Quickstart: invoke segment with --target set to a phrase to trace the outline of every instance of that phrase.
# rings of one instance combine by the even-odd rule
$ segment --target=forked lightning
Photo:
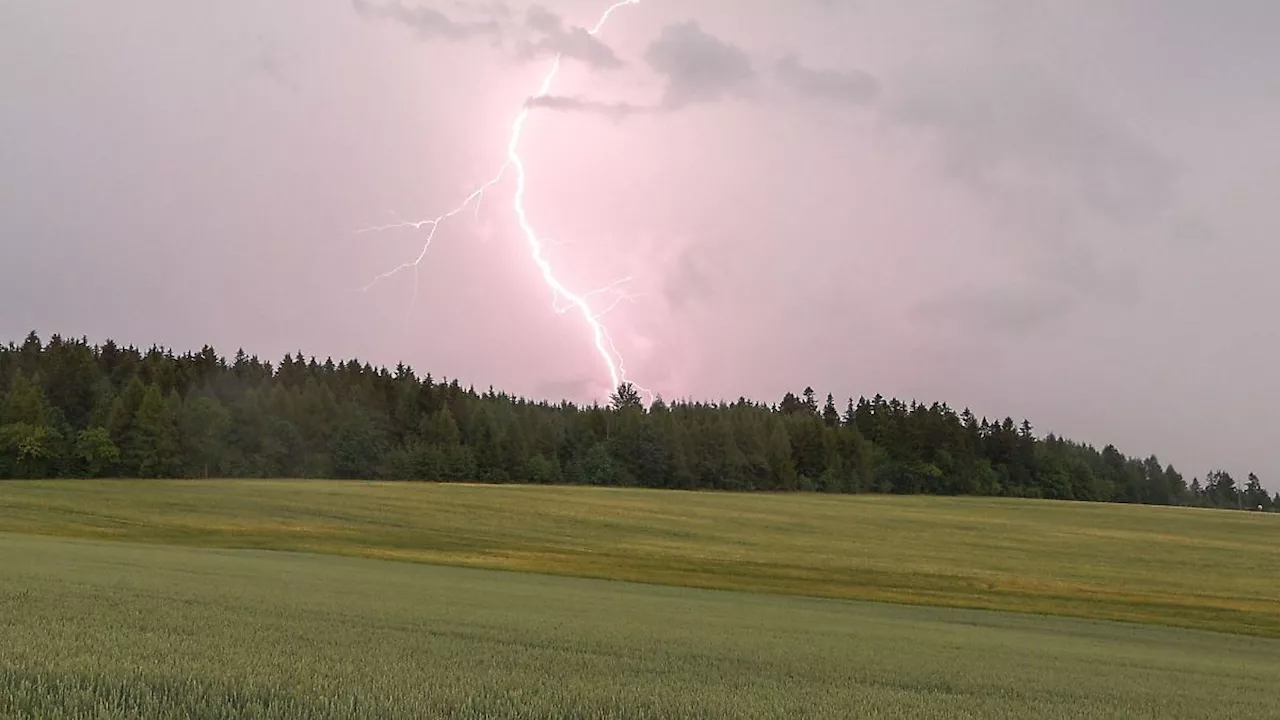
[[[625,363],[602,321],[602,317],[615,307],[622,298],[601,311],[594,310],[588,301],[593,295],[616,288],[631,278],[619,280],[601,289],[581,294],[573,292],[559,280],[543,251],[543,243],[529,218],[525,203],[527,176],[525,165],[519,154],[519,147],[524,128],[532,109],[526,101],[513,122],[507,146],[506,161],[493,178],[476,189],[454,208],[432,219],[413,222],[403,222],[366,228],[358,232],[378,232],[396,229],[427,230],[427,236],[417,257],[374,278],[364,290],[370,289],[380,282],[406,270],[413,270],[415,279],[414,299],[417,297],[417,272],[441,224],[474,206],[477,214],[485,193],[500,183],[509,171],[514,171],[516,179],[513,207],[532,259],[545,283],[553,292],[553,310],[558,313],[578,311],[592,334],[594,348],[606,367],[614,389],[627,380]],[[534,98],[547,96],[561,67],[563,56],[557,53]],[[594,36],[600,32],[614,13],[625,6],[639,4],[640,0],[622,0],[607,8],[589,33]]]

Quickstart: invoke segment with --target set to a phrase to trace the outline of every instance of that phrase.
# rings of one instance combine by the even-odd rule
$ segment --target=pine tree
[[[839,412],[836,408],[833,395],[829,393],[826,398],[822,413],[822,418],[827,427],[833,428],[839,426],[841,420]]]
[[[1207,473],[1205,493],[1209,501],[1217,507],[1232,508],[1238,508],[1241,503],[1241,498],[1235,482],[1231,475],[1224,471],[1219,470]]]
[[[329,438],[328,449],[336,476],[342,479],[373,479],[380,464],[385,448],[385,440],[374,419],[366,409],[352,401],[341,410],[340,417]]]
[[[137,413],[147,392],[147,388],[136,374],[131,376],[122,391],[112,399],[105,426],[108,430],[112,440],[117,446],[124,448],[128,446]],[[127,458],[129,453],[125,452],[127,464],[132,461]],[[136,466],[132,469],[136,472]]]
[[[1249,473],[1244,492],[1244,505],[1246,509],[1257,510],[1264,510],[1269,501],[1269,497],[1266,491],[1262,487],[1259,479],[1255,473]]]
[[[126,469],[144,478],[159,478],[175,476],[180,470],[180,447],[176,413],[156,384],[151,384],[147,388],[133,420],[123,454]]]
[[[688,489],[864,491],[1018,495],[1148,503],[1192,503],[1234,508],[1276,506],[1253,474],[1241,489],[1225,471],[1186,484],[1179,473],[1154,457],[1131,459],[1109,444],[1100,450],[1052,435],[1037,439],[1029,422],[979,420],[968,408],[957,414],[944,404],[859,397],[838,414],[832,394],[820,408],[813,387],[785,395],[775,407],[740,398],[732,403],[667,402],[657,397],[646,410],[634,385],[619,384],[606,406],[537,402],[489,388],[481,394],[452,380],[418,376],[405,364],[390,370],[354,360],[320,362],[292,352],[276,365],[240,350],[229,364],[210,347],[182,355],[158,346],[143,350],[107,341],[99,347],[53,335],[46,345],[32,332],[22,344],[0,347],[0,478],[92,475],[289,476],[625,484]]]
[[[179,420],[182,454],[186,464],[188,474],[207,478],[214,474],[223,474],[228,466],[227,449],[232,420],[231,414],[216,398],[204,396],[190,398],[182,407]]]
[[[770,426],[766,449],[766,455],[772,474],[773,483],[770,489],[779,490],[795,490],[798,486],[798,478],[792,450],[792,442],[786,425],[781,418],[774,417],[769,422]]]
[[[848,401],[844,415],[842,417],[842,424],[849,427],[857,427],[857,411],[854,402],[851,397]]]
[[[571,474],[577,483],[582,484],[611,486],[617,484],[617,468],[604,443],[596,443],[580,458],[576,460]]]
[[[610,396],[611,406],[614,410],[621,411],[630,408],[642,408],[642,401],[639,393],[631,383],[627,382],[623,382]]]
[[[20,423],[36,427],[48,427],[50,423],[50,407],[38,376],[30,377],[19,369],[11,379],[9,389],[0,405],[0,425],[16,424]]]
[[[448,406],[442,406],[439,410],[424,419],[419,429],[420,438],[429,444],[448,446],[458,445],[461,441],[461,433],[457,422]]]
[[[541,454],[535,454],[526,462],[524,476],[525,481],[536,484],[555,484],[561,482],[561,471],[558,461],[554,457],[549,458]]]

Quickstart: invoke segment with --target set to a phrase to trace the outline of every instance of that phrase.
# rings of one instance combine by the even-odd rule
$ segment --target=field
[[[1275,717],[1275,683],[1280,674],[1280,640],[979,611],[910,607],[655,586],[315,555],[0,536],[4,589],[0,593],[0,716],[8,718],[447,718],[1112,718]]]
[[[0,531],[205,547],[288,550],[699,587],[944,606],[1008,610],[1150,623],[1280,637],[1280,516],[1208,510],[971,498],[728,494],[564,488],[304,481],[108,481],[0,484]]]
[[[283,481],[64,482],[0,484],[0,717],[27,718],[799,718],[1136,718],[1275,718],[1280,656],[1280,518],[1246,513],[977,499],[736,495],[622,490]]]

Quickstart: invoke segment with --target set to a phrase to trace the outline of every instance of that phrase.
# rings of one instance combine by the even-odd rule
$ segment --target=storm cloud
[[[412,29],[421,39],[428,40],[440,38],[455,41],[459,41],[478,36],[498,36],[501,32],[501,25],[497,20],[467,21],[454,20],[439,10],[423,5],[410,5],[397,1],[375,3],[370,0],[351,0],[356,13],[364,18],[372,20],[388,20],[402,24]],[[482,6],[482,11],[491,12],[492,7]]]
[[[603,400],[610,390],[590,333],[548,286],[520,220],[542,241],[537,250],[567,287],[611,308],[619,278],[631,297],[603,317],[631,378],[666,397],[775,399],[808,385],[842,398],[873,393],[969,406],[979,415],[1028,417],[1038,430],[1161,456],[1191,477],[1216,467],[1280,482],[1270,429],[1280,426],[1280,335],[1276,187],[1280,185],[1280,101],[1267,89],[1280,63],[1280,5],[1267,2],[1026,3],[1019,0],[804,2],[642,2],[619,9],[597,38],[588,34],[608,4],[563,0],[388,0],[179,3],[0,3],[0,79],[7,91],[0,146],[0,337],[20,340],[29,330],[197,350],[205,343],[279,359],[286,351],[365,360],[524,394]],[[534,107],[515,146],[523,163],[523,219],[517,211],[509,138],[522,102]],[[439,225],[358,234],[359,228],[442,217],[495,177],[497,181]],[[539,85],[553,54],[566,60],[544,97]],[[363,293],[371,278],[421,258],[419,265]]]
[[[816,69],[805,66],[795,52],[782,56],[775,64],[775,72],[784,85],[800,95],[818,99],[858,105],[865,104],[875,99],[881,90],[879,84],[874,76],[859,70]]]
[[[532,98],[528,102],[529,106],[553,110],[601,115],[617,120],[633,115],[677,111],[693,105],[715,102],[732,97],[743,97],[757,74],[747,52],[706,32],[695,21],[667,25],[645,51],[644,59],[649,69],[664,82],[664,92],[659,102],[649,105],[626,102],[612,102],[596,100],[587,97],[550,95]]]
[[[661,104],[668,109],[680,108],[691,104],[710,102],[744,92],[756,75],[751,59],[744,50],[704,31],[696,21],[667,25],[644,53],[645,59],[652,70],[664,77],[666,84]]]
[[[568,27],[560,16],[539,5],[534,5],[527,11],[526,27],[541,37],[537,40],[524,42],[523,53],[529,57],[547,54],[559,55],[582,62],[593,68],[604,69],[618,68],[623,64],[613,50],[583,27]]]

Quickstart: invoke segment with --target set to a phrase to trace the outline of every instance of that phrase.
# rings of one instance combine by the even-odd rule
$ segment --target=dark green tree
[[[0,425],[0,476],[15,478],[34,478],[47,477],[55,463],[57,446],[59,438],[55,432],[47,426],[21,422]]]
[[[841,417],[835,405],[833,394],[828,393],[822,412],[822,419],[826,426],[834,428],[840,425],[841,421]]]
[[[616,410],[621,411],[631,408],[642,408],[643,406],[640,395],[634,385],[628,382],[623,382],[610,396],[611,407]]]
[[[94,426],[80,431],[76,437],[74,453],[81,472],[84,476],[92,478],[102,477],[116,467],[121,458],[120,450],[111,439],[110,434],[104,427]]]
[[[580,458],[575,459],[570,470],[571,479],[578,484],[600,485],[609,486],[617,484],[618,476],[616,464],[604,443],[596,443]]]
[[[228,466],[228,449],[232,419],[230,412],[214,397],[201,396],[190,398],[182,407],[179,422],[182,454],[187,474],[205,478],[224,473]]]
[[[382,433],[366,409],[351,402],[342,410],[329,438],[328,447],[336,477],[344,479],[370,479],[375,477],[376,470],[381,464],[385,443]]]
[[[657,398],[645,409],[638,388],[622,382],[604,406],[539,402],[489,389],[481,393],[447,378],[419,377],[406,365],[383,369],[355,360],[321,362],[294,352],[275,365],[241,350],[229,363],[208,346],[184,355],[159,347],[140,349],[106,341],[100,347],[54,335],[45,343],[33,332],[20,344],[0,345],[0,478],[125,475],[258,477],[267,476],[598,484],[689,489],[976,494],[1265,509],[1276,506],[1253,474],[1241,489],[1226,471],[1216,471],[1187,485],[1177,470],[1154,457],[1128,457],[1109,444],[1100,450],[1053,435],[1039,439],[1029,421],[979,419],[969,408],[957,414],[944,404],[862,396],[838,413],[832,393],[820,404],[812,386],[771,406],[740,398],[732,403],[670,402]]]
[[[19,369],[10,381],[8,390],[0,403],[0,425],[16,424],[20,423],[36,427],[49,427],[51,408],[47,400],[39,377],[30,377]]]
[[[1270,497],[1266,490],[1262,487],[1258,476],[1253,473],[1249,473],[1244,491],[1243,501],[1245,509],[1268,510],[1270,503]]]
[[[151,384],[146,390],[134,418],[122,453],[126,471],[143,478],[160,478],[177,476],[181,470],[181,448],[178,427],[177,407],[162,394],[159,385]]]

